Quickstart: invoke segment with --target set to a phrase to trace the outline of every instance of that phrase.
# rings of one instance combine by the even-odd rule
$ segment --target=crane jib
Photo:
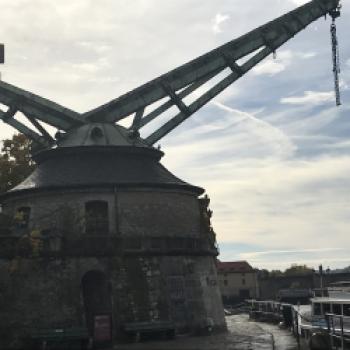
[[[83,114],[76,112],[58,104],[7,83],[0,81],[0,103],[9,107],[8,112],[0,111],[0,118],[44,147],[50,147],[56,142],[45,129],[41,122],[67,132],[83,125],[95,122],[114,123],[130,116],[135,116],[130,129],[131,135],[139,135],[139,130],[172,108],[176,107],[176,113],[166,122],[150,134],[145,140],[149,145],[153,145],[187,119],[230,85],[242,77],[259,63],[310,24],[321,17],[330,15],[333,21],[331,26],[333,70],[336,100],[338,106],[340,102],[339,79],[340,72],[338,43],[334,21],[340,14],[340,0],[313,0],[257,28],[244,35],[208,52],[137,88],[109,102]],[[22,113],[35,128],[35,131],[15,118],[17,112]],[[215,80],[214,85],[204,92],[202,86]],[[4,45],[0,44],[0,62],[5,59],[2,54]]]

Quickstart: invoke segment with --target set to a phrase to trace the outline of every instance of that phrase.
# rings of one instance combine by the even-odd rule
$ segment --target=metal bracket
[[[314,0],[315,2],[321,10],[321,11],[326,13],[327,11],[327,10],[324,6],[320,1],[321,0]]]
[[[136,112],[134,117],[133,120],[132,124],[130,128],[132,130],[139,130],[141,125],[141,120],[144,114],[145,108],[142,108]]]
[[[225,53],[223,53],[223,57],[227,65],[232,71],[240,76],[242,76],[244,74],[244,70],[233,60]]]
[[[267,39],[266,34],[262,32],[261,34],[263,42],[266,48],[267,47],[273,54],[273,58],[275,59],[276,57],[276,51],[277,47],[272,43],[272,41]]]
[[[341,16],[340,7],[339,8],[331,10],[330,12],[329,10],[329,15],[330,15],[333,21],[335,21],[335,19]]]
[[[43,136],[50,144],[55,142],[51,135],[47,132],[45,128],[33,117],[29,115],[24,114],[26,117],[32,124]]]
[[[14,107],[15,106],[10,106],[8,109],[3,115],[1,119],[5,122],[7,122],[11,117],[12,119],[17,112],[18,112],[18,108]]]
[[[169,96],[173,102],[178,108],[181,112],[187,116],[189,116],[192,114],[188,107],[185,104],[179,97],[172,89],[169,85],[163,82],[162,81],[161,85],[164,90]]]

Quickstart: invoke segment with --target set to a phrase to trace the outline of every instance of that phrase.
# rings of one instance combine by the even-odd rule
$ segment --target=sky
[[[350,176],[350,119],[350,46],[346,35],[350,30],[350,3],[343,1],[342,16],[337,22],[341,61],[342,107],[335,107],[329,27],[330,19],[319,19],[278,50],[276,60],[270,56],[159,142],[165,154],[162,163],[177,176],[190,183],[203,187],[211,198],[212,220],[219,244],[221,260],[247,260],[254,268],[285,269],[293,263],[336,268],[350,265]],[[0,67],[3,80],[80,112],[88,111],[176,67],[285,13],[306,2],[301,0],[166,0],[74,0],[1,0],[0,23],[0,41],[6,45],[6,63]],[[8,138],[15,132],[12,128],[1,122],[0,139]]]

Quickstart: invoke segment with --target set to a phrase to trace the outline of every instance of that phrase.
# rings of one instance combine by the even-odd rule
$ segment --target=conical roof
[[[119,188],[132,187],[146,187],[167,188],[188,190],[197,194],[203,193],[203,189],[189,184],[176,177],[159,162],[164,153],[150,146],[138,135],[121,126],[104,123],[91,123],[72,130],[64,134],[58,135],[56,147],[40,152],[33,157],[37,164],[36,168],[30,176],[20,184],[5,194],[4,197],[23,192],[62,189],[102,187],[115,187]]]

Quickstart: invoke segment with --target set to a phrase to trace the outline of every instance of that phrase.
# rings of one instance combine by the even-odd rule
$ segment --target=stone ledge
[[[15,257],[31,257],[35,258],[42,257],[77,257],[92,256],[99,257],[136,255],[149,256],[171,255],[206,256],[218,256],[218,251],[217,247],[205,238],[175,237],[115,237],[103,235],[105,236],[83,236],[74,239],[62,237],[39,239],[36,241],[29,238],[12,236],[0,236],[0,259],[11,259]]]

